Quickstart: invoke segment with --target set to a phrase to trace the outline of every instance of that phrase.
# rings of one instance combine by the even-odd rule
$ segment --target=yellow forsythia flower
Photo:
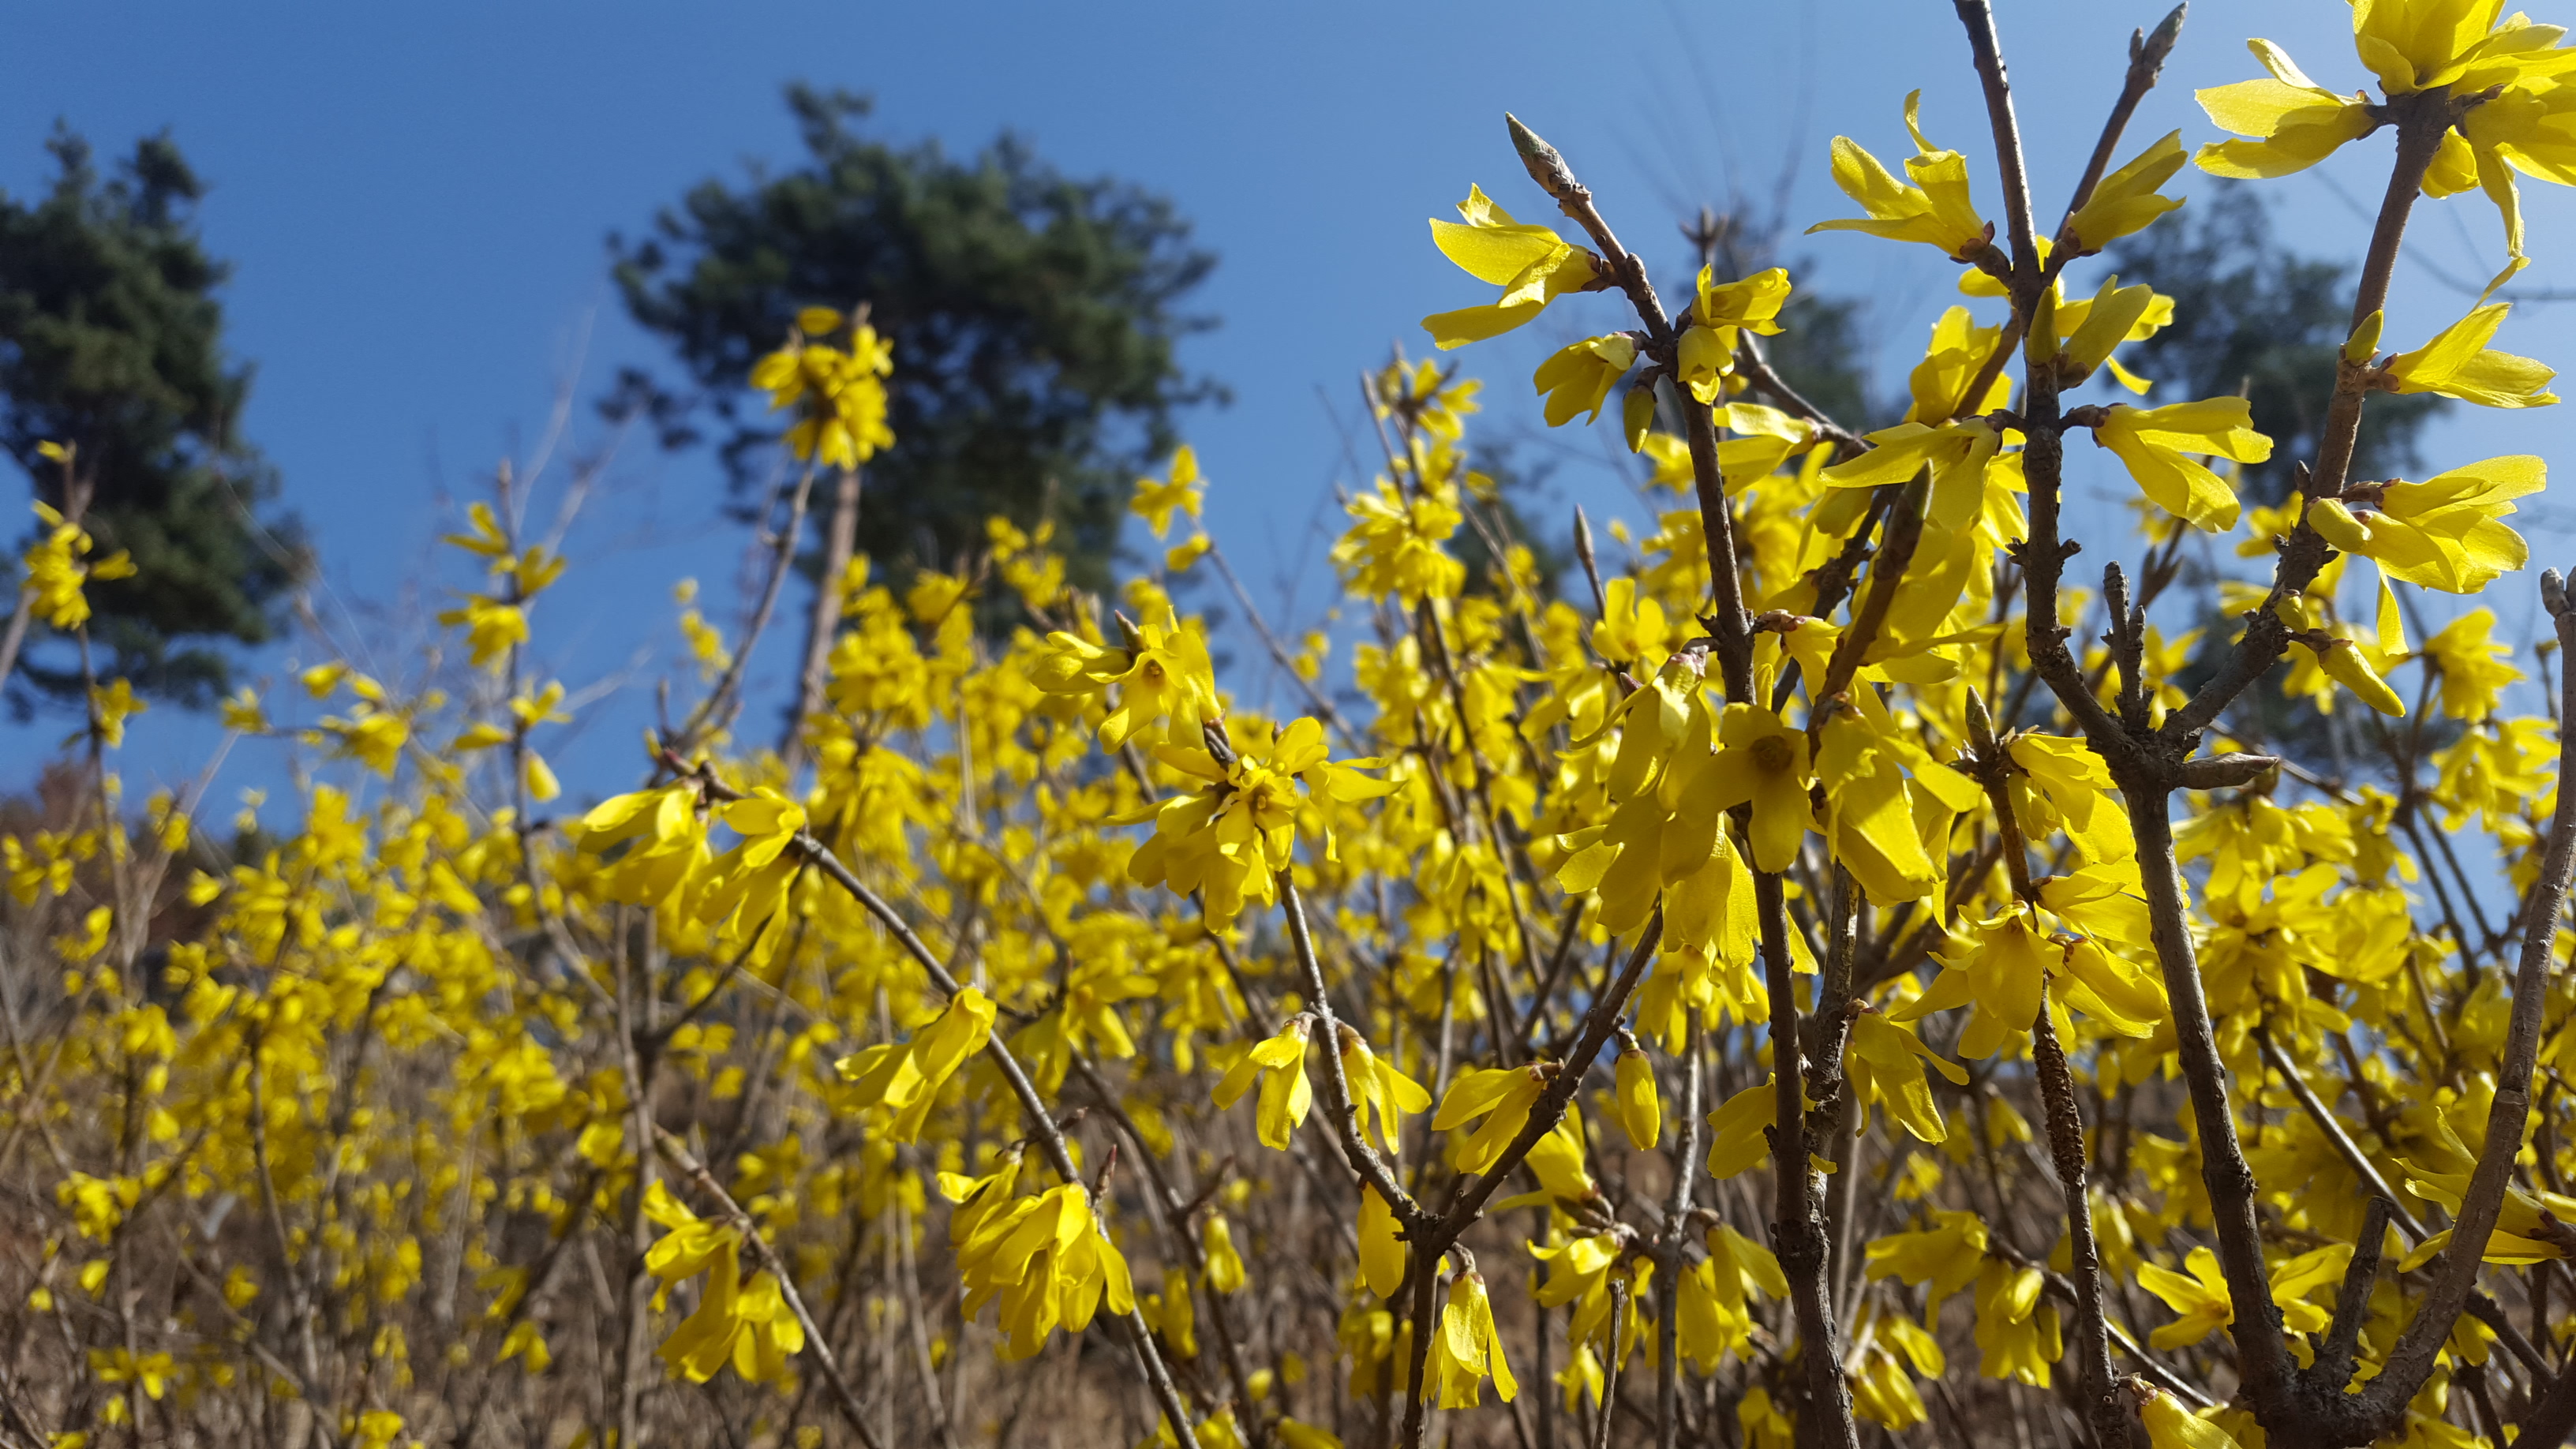
[[[1480,280],[1505,288],[1495,303],[1425,317],[1422,324],[1443,351],[1514,329],[1535,318],[1556,295],[1588,287],[1597,276],[1592,254],[1570,244],[1548,227],[1518,222],[1473,185],[1467,198],[1457,206],[1462,222],[1430,221],[1435,243],[1448,258]]]
[[[1499,1398],[1510,1403],[1519,1393],[1497,1332],[1483,1277],[1471,1268],[1453,1278],[1432,1349],[1430,1368],[1438,1387],[1438,1406],[1445,1409],[1475,1407],[1479,1402],[1482,1381],[1490,1374]]]
[[[1615,1069],[1615,1099],[1618,1119],[1631,1146],[1640,1151],[1650,1150],[1660,1141],[1661,1119],[1656,1080],[1652,1062],[1641,1049],[1631,1045],[1618,1053]]]
[[[1211,1102],[1221,1110],[1230,1108],[1251,1085],[1256,1074],[1261,1076],[1261,1093],[1255,1119],[1260,1142],[1276,1150],[1286,1150],[1293,1129],[1304,1121],[1312,1105],[1312,1090],[1304,1063],[1309,1034],[1309,1018],[1301,1015],[1286,1022],[1281,1031],[1253,1047],[1228,1072],[1211,1094]]]
[[[1455,1165],[1461,1173],[1481,1173],[1501,1156],[1526,1122],[1531,1109],[1547,1087],[1549,1073],[1535,1066],[1467,1070],[1459,1075],[1440,1104],[1432,1128],[1445,1132],[1481,1118],[1481,1123],[1455,1147]]]
[[[935,1019],[915,1030],[908,1042],[877,1044],[837,1063],[837,1071],[851,1084],[850,1101],[857,1107],[883,1107],[893,1115],[887,1140],[909,1143],[916,1140],[941,1088],[967,1058],[985,1049],[998,1013],[998,1004],[970,985],[962,989]]]

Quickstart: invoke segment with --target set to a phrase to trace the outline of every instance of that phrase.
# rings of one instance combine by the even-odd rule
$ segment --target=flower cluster
[[[1829,174],[1859,210],[1815,245],[1923,244],[1958,276],[1882,417],[1832,417],[1783,381],[1765,350],[1800,324],[1791,274],[1735,239],[1667,307],[1566,157],[1513,121],[1540,226],[1474,188],[1436,247],[1499,296],[1424,320],[1437,351],[1366,375],[1382,467],[1349,481],[1329,600],[1274,634],[1212,540],[1244,465],[1181,448],[1125,497],[1142,570],[1095,594],[1058,541],[1115,510],[989,522],[959,559],[856,558],[826,580],[807,702],[774,750],[743,737],[767,611],[720,635],[685,584],[645,748],[575,734],[582,675],[543,668],[567,538],[526,536],[533,484],[503,474],[450,540],[473,572],[419,658],[312,658],[223,702],[228,749],[271,752],[289,786],[218,809],[208,784],[129,798],[117,762],[143,730],[138,681],[78,672],[86,723],[24,806],[0,813],[0,1166],[20,1185],[0,1266],[0,1438],[52,1443],[1023,1442],[1214,1446],[1668,1441],[1775,1449],[2035,1435],[2172,1449],[2554,1442],[2576,1417],[2567,1262],[2576,1255],[2576,980],[2559,967],[2576,824],[2559,738],[2568,678],[2515,621],[2576,633],[2562,579],[2514,607],[2547,472],[2539,457],[2439,458],[2424,479],[2355,476],[2362,420],[2391,393],[2544,407],[2550,369],[2496,347],[2507,304],[2485,300],[2412,351],[2379,345],[2411,211],[2474,186],[2504,210],[2508,277],[2525,263],[2516,176],[2561,180],[2576,47],[2490,2],[2369,0],[2348,10],[2377,98],[2323,87],[2258,41],[2270,77],[2208,91],[2204,174],[2278,176],[2393,130],[2394,174],[2310,456],[2290,459],[2245,397],[2165,397],[2128,363],[2199,302],[2110,274],[2100,254],[2185,205],[2182,133],[2124,147],[2180,19],[2141,38],[2099,162],[2042,235],[1987,7],[1962,4],[1982,82],[1909,96],[1902,167],[1837,138]],[[1556,550],[1482,454],[1464,345],[1529,346],[1532,417],[1598,423],[1641,508]],[[885,448],[890,352],[863,319],[814,307],[751,377],[791,419],[788,456],[851,471]],[[88,586],[121,574],[74,518],[43,512],[9,644],[87,658]],[[1933,135],[1995,137],[2009,194]],[[1193,610],[1202,558],[1238,587],[1241,613]],[[2095,518],[2087,469],[2133,514]]]

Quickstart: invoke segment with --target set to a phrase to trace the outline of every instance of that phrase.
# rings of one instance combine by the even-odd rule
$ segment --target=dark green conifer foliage
[[[127,674],[141,692],[198,707],[210,702],[228,682],[223,643],[258,644],[273,636],[287,595],[308,566],[295,520],[258,512],[277,490],[274,472],[236,430],[253,372],[224,353],[219,289],[229,269],[206,253],[192,220],[205,188],[167,134],[143,139],[111,177],[101,177],[86,141],[60,127],[47,143],[58,172],[47,194],[24,200],[0,193],[0,446],[27,472],[40,499],[59,508],[66,503],[63,472],[36,452],[41,441],[76,445],[75,489],[87,493],[86,522],[103,552],[127,549],[139,568],[135,577],[92,585],[90,634],[99,675]],[[40,695],[76,695],[82,676],[60,640],[47,642],[40,624],[10,696],[22,712]]]
[[[647,417],[670,446],[688,446],[712,431],[741,500],[754,500],[775,459],[776,420],[743,381],[755,359],[778,346],[800,306],[868,304],[871,323],[894,343],[888,417],[897,443],[867,465],[857,547],[882,563],[946,564],[983,542],[983,519],[998,512],[1026,525],[1054,518],[1077,584],[1104,586],[1133,480],[1172,448],[1174,409],[1217,394],[1212,384],[1185,376],[1174,357],[1179,338],[1213,324],[1175,310],[1214,262],[1188,245],[1189,227],[1165,198],[1121,181],[1068,179],[1009,134],[969,161],[951,157],[935,143],[899,148],[863,134],[867,99],[795,85],[787,93],[809,155],[795,169],[697,185],[640,240],[611,239],[616,277],[635,320],[670,343],[698,391],[679,395],[640,371],[627,373],[607,407]]]

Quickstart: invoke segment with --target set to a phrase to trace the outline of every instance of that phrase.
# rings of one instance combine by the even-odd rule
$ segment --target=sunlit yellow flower
[[[2517,510],[2512,500],[2541,491],[2545,484],[2545,463],[2537,456],[2519,455],[2491,459],[2454,469],[2419,483],[2400,480],[2346,489],[2346,500],[2322,499],[2311,505],[2312,522],[2336,548],[2370,557],[2392,578],[2454,593],[2476,593],[2503,573],[2523,568],[2530,552],[2521,535],[2497,520]]]
[[[725,924],[729,940],[757,936],[784,906],[787,894],[805,860],[802,853],[790,849],[806,826],[804,810],[772,787],[762,786],[746,797],[717,807],[716,817],[742,837],[739,844],[711,864],[711,886],[697,907],[700,920]]]
[[[2151,1262],[2140,1267],[2137,1282],[2181,1316],[2174,1322],[2156,1327],[2149,1336],[2150,1346],[2163,1351],[2193,1344],[2232,1322],[2233,1312],[2229,1290],[2214,1253],[2206,1247],[2194,1247],[2186,1257],[2187,1275]]]
[[[1847,1051],[1847,1072],[1863,1103],[1880,1103],[1891,1117],[1919,1140],[1938,1144],[1946,1139],[1947,1130],[1923,1071],[1926,1062],[1955,1085],[1965,1086],[1969,1074],[1922,1043],[1913,1032],[1874,1011],[1864,1011],[1853,1019]]]
[[[2267,40],[2253,39],[2246,44],[2272,77],[2199,90],[2196,97],[2215,124],[2242,137],[2203,146],[2196,159],[2200,168],[2214,175],[2236,178],[2275,177],[2294,173],[2317,163],[2345,143],[2367,134],[2375,126],[2364,97],[2341,95],[2309,79],[2282,49]]]
[[[90,580],[104,581],[132,576],[137,570],[126,553],[121,550],[95,562],[84,562],[93,545],[90,535],[80,525],[66,521],[62,514],[40,501],[32,506],[49,531],[24,553],[28,589],[33,590],[35,615],[57,630],[71,630],[84,624],[92,614],[83,587]]]
[[[593,809],[568,833],[584,851],[603,854],[623,845],[625,851],[603,872],[603,888],[610,899],[655,905],[671,898],[706,868],[711,856],[697,812],[697,791],[683,783],[658,789],[613,797]]]
[[[2191,455],[2213,455],[2254,464],[2270,458],[2272,440],[2251,428],[2249,405],[2244,398],[2219,398],[2149,409],[2112,405],[2094,430],[2095,442],[2116,454],[2149,500],[2173,516],[2211,533],[2233,528],[2241,509],[2232,487]]]
[[[1481,1123],[1455,1146],[1454,1164],[1461,1173],[1481,1173],[1501,1156],[1526,1123],[1531,1110],[1546,1088],[1552,1072],[1535,1064],[1524,1067],[1474,1069],[1461,1073],[1451,1084],[1434,1118],[1433,1130],[1447,1132],[1481,1118]]]
[[[1863,218],[1819,222],[1807,231],[1852,230],[1890,239],[1925,242],[1959,261],[1971,260],[1991,242],[1993,227],[1978,216],[1970,199],[1966,158],[1960,152],[1931,146],[1919,126],[1920,90],[1906,97],[1905,120],[1919,152],[1905,163],[1910,182],[1898,182],[1874,156],[1848,137],[1836,136],[1832,148],[1832,174],[1837,185],[1868,214]]]
[[[1467,198],[1457,207],[1464,222],[1430,221],[1436,246],[1455,263],[1480,280],[1505,288],[1497,302],[1426,317],[1422,324],[1442,351],[1495,336],[1531,321],[1556,295],[1589,287],[1598,273],[1591,253],[1570,244],[1546,226],[1520,223],[1473,185]]]
[[[2381,373],[2381,385],[2399,393],[2435,393],[2490,407],[2523,408],[2554,404],[2558,398],[2545,390],[2555,371],[2539,361],[2487,348],[2511,308],[2507,303],[2494,303],[2478,307],[2419,348],[2392,358]]]
[[[1203,724],[1221,713],[1205,638],[1197,627],[1182,624],[1167,602],[1158,602],[1135,627],[1135,643],[1129,648],[1111,648],[1066,631],[1054,632],[1028,672],[1032,682],[1049,693],[1086,698],[1103,696],[1111,685],[1119,689],[1117,704],[1102,721],[1099,734],[1103,747],[1114,750],[1161,725],[1178,745],[1197,746]]]
[[[751,385],[769,392],[772,411],[798,407],[803,416],[787,431],[786,442],[796,457],[835,467],[855,468],[895,441],[886,421],[887,399],[882,379],[892,372],[892,345],[864,322],[852,328],[847,351],[812,339],[841,331],[842,315],[827,308],[808,308],[798,316],[799,337],[761,359],[750,372]]]
[[[1965,1288],[1981,1271],[1989,1238],[1985,1223],[1972,1211],[1934,1210],[1934,1226],[1873,1239],[1865,1248],[1867,1278],[1873,1280],[1894,1276],[1911,1288],[1930,1284],[1934,1304]]]
[[[1813,822],[1808,793],[1810,749],[1804,732],[1790,728],[1763,705],[1735,704],[1725,708],[1719,734],[1720,748],[1701,777],[1701,803],[1720,810],[1751,804],[1749,837],[1755,869],[1776,873],[1788,869]]]
[[[1770,1154],[1769,1132],[1777,1123],[1778,1093],[1772,1080],[1738,1091],[1707,1118],[1712,1131],[1704,1169],[1719,1181],[1732,1178],[1767,1159]]]
[[[1241,1291],[1246,1281],[1245,1265],[1235,1247],[1230,1226],[1222,1213],[1210,1212],[1203,1225],[1202,1240],[1208,1286],[1217,1293],[1230,1294]]]
[[[1148,478],[1139,479],[1129,505],[1130,511],[1148,521],[1157,539],[1165,537],[1174,511],[1184,511],[1194,520],[1201,517],[1201,493],[1204,486],[1192,447],[1184,444],[1175,451],[1167,481]]]
[[[1677,348],[1676,375],[1700,403],[1720,402],[1725,378],[1732,374],[1740,334],[1775,335],[1783,329],[1777,319],[1793,288],[1787,270],[1776,266],[1739,281],[1719,284],[1712,268],[1704,265],[1698,277],[1693,304]]]
[[[2001,1258],[1990,1258],[1981,1269],[1975,1286],[1976,1314],[1974,1337],[1982,1355],[1981,1374],[1993,1378],[2010,1378],[2035,1387],[2047,1388],[2051,1379],[2050,1366],[2062,1356],[2063,1345],[2055,1306],[2042,1301],[2043,1275],[2036,1267],[2014,1265]]]
[[[103,686],[94,686],[89,690],[90,709],[101,739],[109,748],[123,745],[126,718],[147,710],[148,706],[134,695],[130,681],[122,675]]]
[[[2501,6],[2498,0],[2371,0],[2354,6],[2353,23],[2356,50],[2363,64],[2373,71],[2388,96],[2394,97],[2458,81],[2468,72],[2496,23]]]
[[[1365,1039],[1347,1023],[1338,1023],[1345,1079],[1360,1114],[1360,1127],[1365,1140],[1373,1130],[1380,1149],[1390,1155],[1399,1153],[1403,1114],[1426,1111],[1433,1103],[1429,1091],[1372,1051]]]
[[[2139,1379],[2131,1379],[2132,1392],[2142,1395],[2139,1415],[2152,1449],[2239,1449],[2239,1441],[2213,1421],[2195,1415],[2174,1396]]]
[[[1637,353],[1634,339],[1625,333],[1614,333],[1573,343],[1551,355],[1537,370],[1532,381],[1545,401],[1544,415],[1549,426],[1560,426],[1581,412],[1596,420],[1610,390],[1634,363]]]
[[[484,596],[473,596],[457,609],[442,611],[437,617],[442,624],[466,627],[472,662],[476,667],[492,667],[501,662],[511,648],[528,642],[528,626],[525,612],[515,604]]]
[[[1826,468],[1820,476],[1829,488],[1871,488],[1903,484],[1928,468],[1932,479],[1926,518],[1944,529],[1957,530],[1974,523],[1984,505],[1988,470],[2000,447],[2001,433],[1980,418],[1932,426],[1908,421],[1867,435],[1876,446],[1843,463]]]
[[[345,717],[327,717],[321,722],[322,730],[334,738],[338,755],[359,761],[380,775],[390,777],[400,761],[402,751],[410,736],[409,722],[401,714],[370,703],[360,703]]]
[[[977,1226],[976,1236],[958,1247],[958,1268],[967,1296],[961,1312],[971,1320],[986,1303],[999,1299],[999,1323],[1006,1337],[1002,1357],[1011,1362],[1035,1355],[1058,1325],[1076,1334],[1087,1328],[1104,1302],[1113,1314],[1126,1314],[1136,1307],[1126,1258],[1102,1235],[1088,1191],[1080,1183],[1068,1183],[1020,1201]]]
[[[1517,1397],[1518,1386],[1505,1357],[1482,1276],[1471,1269],[1454,1277],[1431,1349],[1430,1370],[1437,1385],[1439,1408],[1474,1408],[1479,1402],[1482,1382],[1490,1373],[1498,1397],[1507,1403]]]
[[[918,1027],[907,1042],[876,1044],[836,1064],[840,1075],[851,1084],[850,1101],[858,1107],[882,1106],[894,1114],[888,1140],[915,1142],[942,1085],[968,1057],[985,1048],[999,1008],[974,986],[963,988],[935,1019]]]
[[[1346,507],[1355,524],[1332,549],[1332,558],[1348,584],[1370,595],[1396,595],[1410,608],[1425,598],[1455,598],[1465,581],[1465,565],[1441,547],[1464,520],[1453,486],[1441,485],[1406,496],[1391,482],[1381,481],[1377,490],[1357,494]]]
[[[1371,1290],[1383,1297],[1392,1297],[1402,1285],[1407,1261],[1407,1249],[1398,1236],[1393,1211],[1374,1186],[1363,1184],[1356,1232],[1362,1276]]]
[[[2066,228],[2081,253],[2098,252],[2114,240],[2143,229],[2159,217],[2183,204],[2182,199],[2162,196],[2158,189],[2180,169],[2185,160],[2177,132],[2170,132],[2098,182],[2088,199],[2068,220]]]
[[[1253,1047],[1232,1067],[1211,1094],[1211,1102],[1221,1110],[1231,1108],[1259,1075],[1262,1087],[1255,1119],[1260,1142],[1276,1150],[1285,1150],[1295,1128],[1304,1122],[1314,1097],[1305,1064],[1311,1018],[1301,1015],[1290,1019],[1278,1033]]]
[[[1631,1046],[1619,1052],[1615,1066],[1615,1100],[1618,1119],[1632,1147],[1641,1151],[1651,1150],[1660,1140],[1661,1112],[1652,1062],[1641,1049]]]

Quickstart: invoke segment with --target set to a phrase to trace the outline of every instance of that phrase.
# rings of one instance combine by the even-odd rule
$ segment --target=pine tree
[[[953,159],[935,141],[903,149],[862,134],[868,99],[799,85],[787,91],[808,155],[795,169],[697,185],[640,240],[611,239],[615,275],[634,319],[670,343],[697,391],[680,394],[640,371],[626,374],[608,408],[649,417],[670,447],[715,440],[741,502],[755,498],[780,427],[742,381],[757,358],[779,345],[799,307],[868,305],[870,323],[894,345],[888,416],[896,444],[868,464],[856,532],[858,550],[885,564],[946,566],[982,541],[987,516],[1056,523],[1076,584],[1103,585],[1134,478],[1173,446],[1173,410],[1218,394],[1212,384],[1185,376],[1174,355],[1180,337],[1213,324],[1175,310],[1213,265],[1167,199],[1122,181],[1068,179],[1009,134],[970,160]]]
[[[47,144],[58,171],[48,194],[26,202],[0,193],[0,446],[26,471],[40,500],[59,509],[78,502],[101,550],[127,549],[139,569],[133,577],[95,586],[89,630],[99,673],[128,675],[138,690],[198,707],[212,700],[228,682],[224,643],[259,644],[273,636],[285,598],[309,564],[295,520],[258,511],[277,489],[275,473],[236,430],[253,372],[226,356],[218,291],[230,269],[206,253],[191,217],[205,187],[166,133],[141,140],[111,178],[102,178],[84,139],[59,126]],[[40,627],[11,686],[13,706],[25,713],[40,697],[77,694],[81,672]],[[76,462],[71,478],[36,452],[45,441],[71,445]]]

